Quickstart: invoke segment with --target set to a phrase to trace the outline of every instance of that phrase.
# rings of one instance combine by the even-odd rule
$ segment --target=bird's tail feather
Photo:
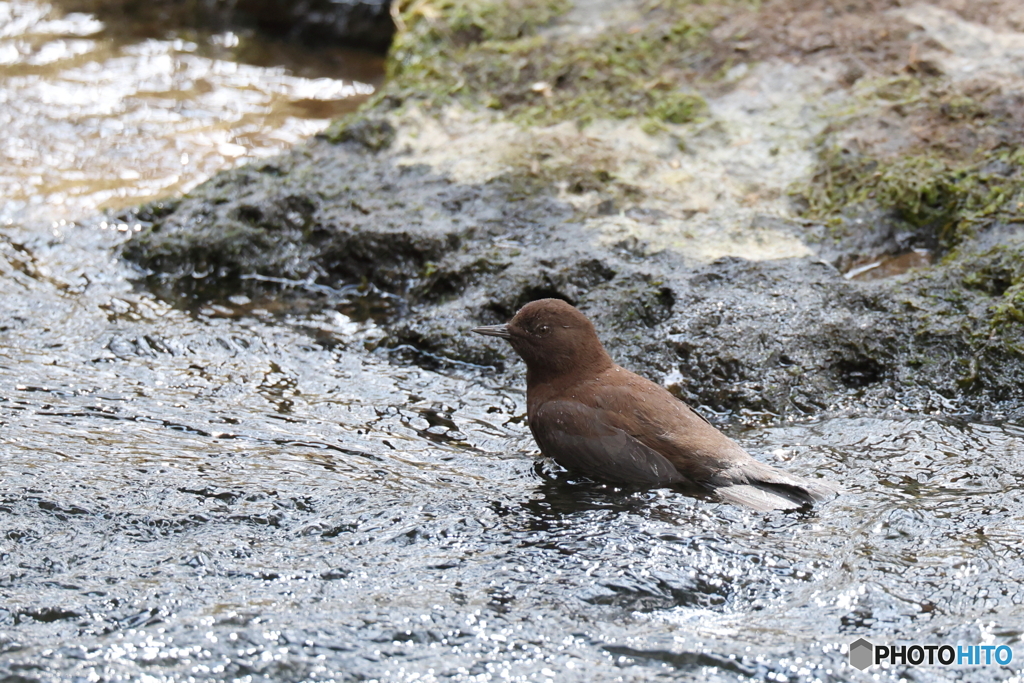
[[[714,493],[721,501],[745,506],[760,511],[797,509],[835,497],[841,491],[829,482],[808,480],[781,472],[761,463],[751,468],[743,468],[742,473],[730,472],[733,476],[715,483]]]

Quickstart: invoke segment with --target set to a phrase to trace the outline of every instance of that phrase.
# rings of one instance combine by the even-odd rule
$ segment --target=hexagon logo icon
[[[849,663],[854,667],[862,671],[874,664],[874,645],[870,642],[863,638],[860,638],[849,645]]]

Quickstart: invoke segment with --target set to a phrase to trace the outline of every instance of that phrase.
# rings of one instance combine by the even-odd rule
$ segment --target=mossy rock
[[[526,125],[543,125],[572,119],[584,125],[599,118],[645,117],[676,124],[690,122],[707,108],[703,98],[689,87],[701,72],[704,44],[710,30],[728,15],[729,8],[750,5],[741,0],[713,4],[679,1],[647,6],[629,27],[617,26],[591,34],[541,34],[572,6],[566,0],[522,0],[505,3],[476,0],[414,3],[405,13],[389,60],[387,94],[402,101],[415,100],[434,107],[456,101],[466,106],[495,109]]]
[[[380,116],[365,116],[357,115],[351,118],[343,118],[333,123],[321,136],[335,143],[354,142],[358,143],[370,150],[377,151],[390,147],[396,135],[396,129],[387,119]]]

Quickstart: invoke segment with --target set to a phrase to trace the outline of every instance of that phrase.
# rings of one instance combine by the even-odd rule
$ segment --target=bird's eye
[[[548,325],[541,325],[536,328],[536,335],[541,337],[546,336],[550,333],[551,329]]]

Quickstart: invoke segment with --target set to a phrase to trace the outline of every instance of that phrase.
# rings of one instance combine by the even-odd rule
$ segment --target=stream
[[[115,255],[134,228],[102,212],[188,189],[217,170],[285,149],[360,102],[379,83],[381,64],[355,54],[346,72],[343,53],[279,56],[275,64],[233,61],[234,34],[130,38],[86,14],[68,14],[32,1],[0,3],[0,97],[5,134],[0,156],[0,592],[0,681],[678,681],[1019,681],[1024,652],[1024,425],[976,423],[944,414],[841,414],[767,425],[726,420],[719,425],[759,458],[803,476],[823,476],[844,486],[846,494],[809,512],[763,514],[697,500],[669,490],[624,491],[583,481],[540,459],[525,422],[524,372],[512,386],[486,367],[441,363],[434,369],[397,361],[380,348],[386,332],[358,291],[328,310],[280,310],[242,297],[186,311],[161,301],[136,283],[138,274]],[[1014,654],[1009,665],[891,665],[860,672],[847,663],[847,646],[861,636],[877,644],[1009,645]]]

